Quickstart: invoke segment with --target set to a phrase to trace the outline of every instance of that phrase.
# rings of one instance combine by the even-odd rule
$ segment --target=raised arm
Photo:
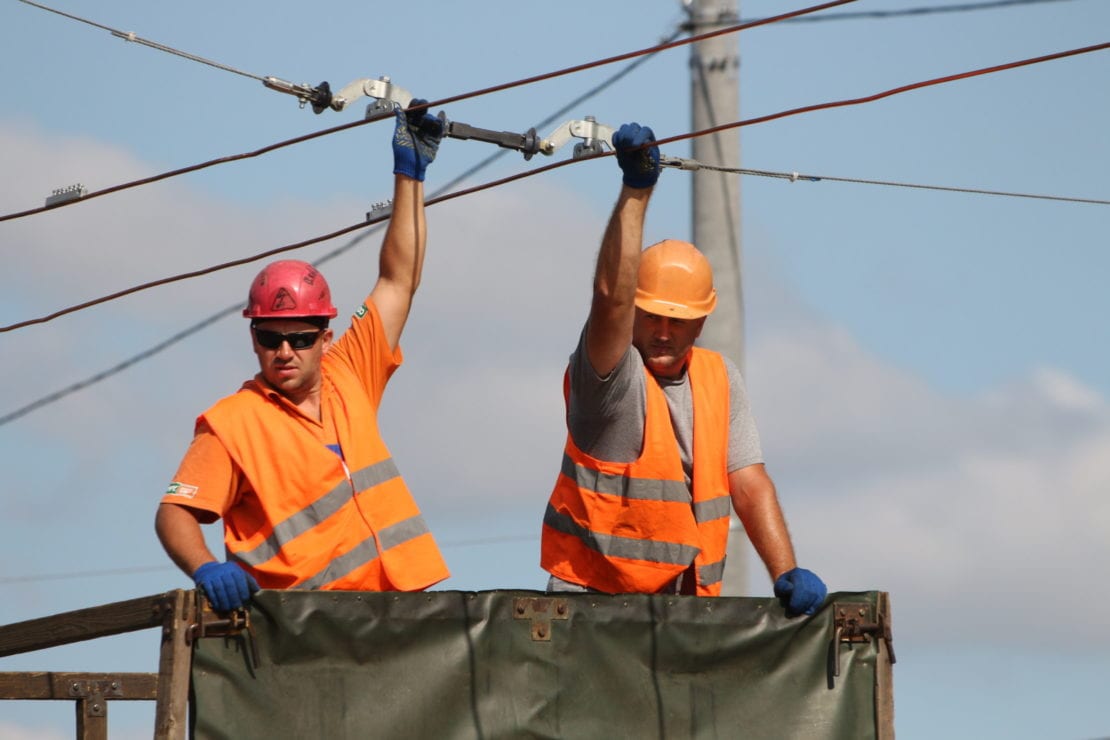
[[[414,100],[407,111],[397,110],[393,145],[395,178],[391,218],[382,245],[379,261],[379,275],[371,295],[381,317],[390,346],[395,348],[398,344],[411,307],[412,300],[421,278],[426,242],[423,183],[426,167],[434,158],[444,131],[443,121],[424,110],[412,111],[411,107],[422,105],[427,101]]]
[[[621,191],[603,236],[595,272],[593,297],[587,328],[586,347],[590,364],[598,375],[605,376],[610,373],[631,345],[637,280],[643,239],[643,225],[649,200],[660,172],[659,152],[652,129],[630,122],[622,126],[613,136],[613,144],[623,175]]]

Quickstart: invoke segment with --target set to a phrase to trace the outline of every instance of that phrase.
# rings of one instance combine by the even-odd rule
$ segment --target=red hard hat
[[[329,287],[323,275],[307,262],[296,260],[281,260],[269,264],[255,278],[250,288],[247,306],[242,313],[244,317],[255,319],[313,317],[335,318],[338,312],[332,303]]]

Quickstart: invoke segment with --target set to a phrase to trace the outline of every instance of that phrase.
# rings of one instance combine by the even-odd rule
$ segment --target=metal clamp
[[[270,89],[297,96],[302,108],[307,103],[311,103],[314,112],[318,114],[328,108],[341,111],[354,100],[364,96],[377,99],[368,108],[366,114],[367,119],[384,111],[392,111],[394,107],[406,108],[414,97],[408,90],[392,84],[388,76],[382,76],[376,79],[367,78],[353,81],[337,92],[332,93],[329,83],[325,81],[314,88],[304,84],[296,84],[274,77],[263,78],[263,84]]]
[[[531,636],[533,641],[551,641],[552,629],[551,620],[568,620],[570,612],[570,606],[566,598],[519,597],[514,599],[513,614],[515,619],[531,619]]]
[[[834,634],[830,646],[830,667],[829,684],[832,688],[835,677],[840,677],[840,647],[843,642],[848,644],[868,642],[873,638],[882,639],[887,649],[891,665],[896,662],[893,646],[892,629],[881,613],[876,617],[876,609],[872,604],[864,602],[834,603]]]
[[[253,627],[250,620],[250,612],[244,608],[232,610],[221,616],[211,609],[206,600],[202,600],[198,622],[189,625],[185,634],[186,644],[192,644],[195,640],[208,637],[233,637],[245,635],[245,640],[253,667],[257,669],[260,665]]]
[[[546,155],[551,155],[556,150],[568,142],[572,138],[579,138],[584,141],[576,143],[573,154],[574,158],[579,158],[603,152],[607,148],[611,148],[614,129],[607,125],[598,123],[593,116],[588,116],[581,120],[574,120],[566,122],[553,131],[549,136],[540,142],[540,151]]]
[[[53,189],[51,195],[46,198],[44,206],[48,207],[64,203],[82,198],[87,194],[87,190],[82,184],[79,183],[65,187]]]

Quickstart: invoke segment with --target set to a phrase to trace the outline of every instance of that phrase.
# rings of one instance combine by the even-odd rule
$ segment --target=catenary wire
[[[986,10],[992,10],[1010,7],[1043,4],[1053,2],[1065,2],[1073,0],[994,0],[986,2],[928,6],[895,10],[861,11],[851,11],[819,16],[801,17],[787,20],[786,23],[825,22],[830,21],[884,19]]]
[[[0,328],[1,333],[36,324],[45,323],[75,312],[153,288],[205,275],[246,264],[333,239],[378,223],[387,219],[389,215],[384,215],[347,226],[326,234],[267,250],[257,254],[148,282],[66,308],[43,317],[27,320]],[[424,201],[426,206],[432,206],[445,201],[501,186],[512,182],[583,161],[611,155],[610,151],[577,159],[570,159],[554,163],[489,182],[481,185],[457,191]]]
[[[1099,44],[1041,56],[931,79],[894,88],[868,96],[806,106],[790,109],[776,113],[713,127],[696,132],[659,139],[657,144],[661,146],[673,142],[735,128],[762,123],[800,114],[873,102],[907,92],[924,88],[984,75],[1088,53],[1110,49],[1110,42]]]
[[[96,27],[109,32],[113,35],[126,41],[135,43],[242,76],[265,82],[265,78],[245,71],[155,42],[142,38],[131,32],[126,32],[68,13],[53,8],[30,0],[20,0],[20,2]]]
[[[726,167],[702,163],[695,160],[664,157],[663,165],[685,170],[704,169],[734,174],[808,182],[831,182],[860,184],[972,194],[1034,199],[1082,204],[1110,205],[1110,200],[993,190],[977,188],[914,183],[895,181],[808,174],[803,173]],[[238,303],[204,319],[146,350],[136,354],[112,367],[40,398],[0,417],[0,427],[38,409],[58,401],[65,397],[104,380],[164,350],[221,319],[240,310],[242,305]],[[372,229],[316,260],[316,264],[320,265],[347,251],[378,230]],[[444,188],[450,187],[471,175],[494,159],[508,153],[502,150],[455,179]]]
[[[726,173],[790,180],[789,181],[819,182],[823,181],[905,188],[972,194],[1055,201],[1081,204],[1110,205],[1110,200],[993,190],[977,188],[914,183],[885,180],[806,174],[797,172],[772,171],[747,168],[736,168],[707,164],[688,159],[676,158],[662,158],[661,163],[665,166],[688,170],[704,169]]]
[[[937,78],[898,87],[868,96],[800,107],[780,112],[659,139],[657,144],[661,146],[666,144],[716,133],[720,131],[757,124],[805,113],[872,102],[903,93],[936,85],[1110,48],[1109,42]],[[0,327],[1,333],[51,321],[60,317],[148,289],[212,273],[332,239],[384,220],[384,216],[345,227],[327,234],[265,251],[261,253],[201,269],[145,283],[59,310],[47,315]],[[428,206],[503,185],[565,166],[612,155],[612,152],[603,152],[578,159],[569,159],[427,200]]]
[[[767,18],[731,26],[683,39],[675,39],[643,49],[590,62],[429,102],[421,107],[430,108],[515,88],[662,51],[703,40],[756,27],[850,3],[858,0],[832,0],[834,1]],[[248,152],[218,158],[88,193],[79,198],[47,206],[38,207],[0,216],[1,222],[38,214],[46,211],[69,206],[120,191],[148,184],[219,165],[260,156],[276,150],[379,121],[392,115],[385,114],[328,128],[276,143]]]
[[[237,303],[209,316],[149,348],[138,353],[107,369],[37,399],[0,417],[0,427],[32,412],[105,380],[163,351],[205,328],[241,309],[242,303]],[[654,53],[636,58],[618,72],[573,99],[534,126],[539,128],[550,124],[581,104],[607,89],[651,58]],[[510,152],[505,149],[499,149],[432,192],[432,198],[442,194],[481,171]],[[327,253],[316,260],[315,264],[321,265],[348,251],[379,230],[382,224],[377,224],[338,248]],[[661,42],[665,43],[683,32],[680,27]]]

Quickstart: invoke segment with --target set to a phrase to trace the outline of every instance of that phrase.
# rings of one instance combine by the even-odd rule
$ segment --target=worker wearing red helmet
[[[546,510],[542,527],[541,566],[551,574],[547,590],[617,593],[680,593],[713,596],[721,594],[731,508],[737,512],[789,615],[813,614],[828,592],[822,580],[798,565],[773,483],[765,469],[742,378],[732,361],[694,344],[717,301],[709,261],[690,243],[669,239],[642,250],[644,216],[661,167],[652,129],[633,123],[622,126],[612,137],[624,183],[602,240],[596,268],[592,306],[577,349],[572,353],[564,381],[568,431],[562,467]]]
[[[306,261],[284,260],[267,265],[252,282],[245,311],[260,372],[236,393],[219,401],[197,419],[194,438],[157,511],[156,531],[167,552],[220,611],[244,606],[258,588],[274,588],[415,591],[433,585],[449,575],[435,542],[378,432],[377,411],[387,382],[402,360],[399,342],[420,277],[426,244],[423,183],[426,166],[433,160],[443,133],[443,120],[411,109],[397,112],[393,141],[395,172],[392,216],[381,246],[378,281],[344,333],[337,339],[328,322],[337,315],[325,277]],[[226,558],[221,562],[205,545],[201,525],[222,518]]]

